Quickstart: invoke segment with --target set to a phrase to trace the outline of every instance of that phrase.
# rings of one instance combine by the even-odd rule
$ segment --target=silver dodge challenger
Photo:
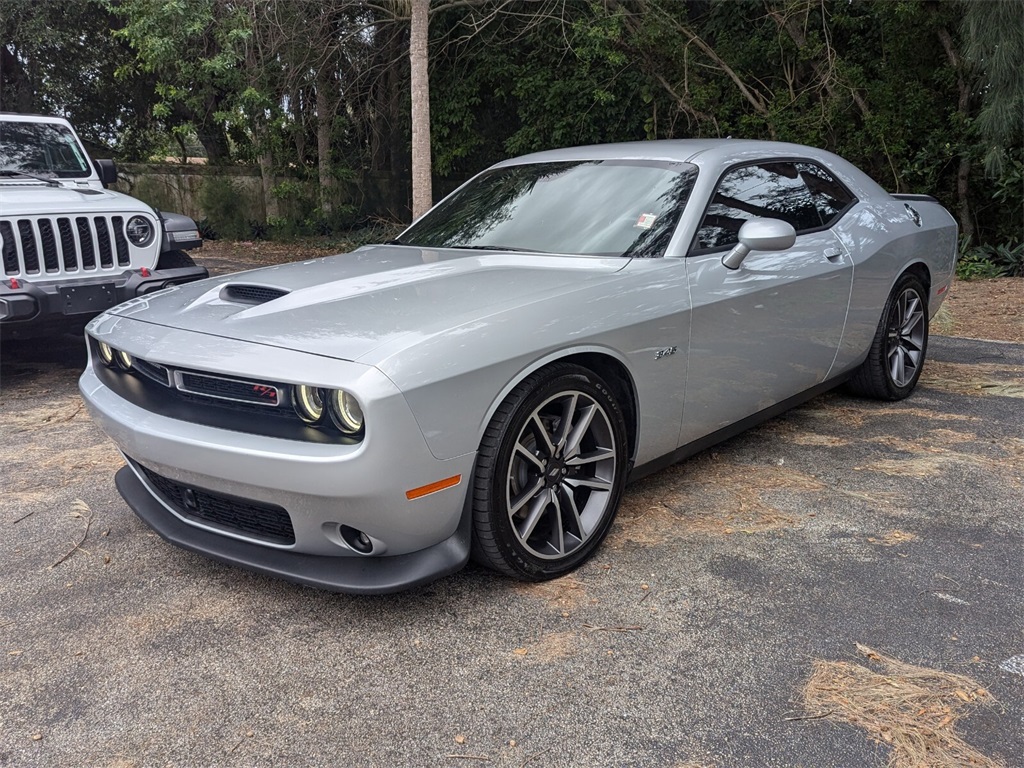
[[[167,541],[220,560],[316,587],[355,593],[387,593],[423,584],[460,569],[470,558],[517,579],[542,580],[565,574],[590,558],[612,525],[625,483],[675,462],[841,383],[864,396],[896,401],[912,393],[925,361],[929,323],[951,284],[957,250],[957,223],[939,203],[924,195],[890,194],[851,164],[827,152],[798,145],[729,139],[644,142],[547,151],[501,162],[465,183],[392,241],[341,255],[207,279],[132,300],[106,311],[88,326],[89,364],[79,383],[89,411],[126,457],[115,483],[129,506]]]

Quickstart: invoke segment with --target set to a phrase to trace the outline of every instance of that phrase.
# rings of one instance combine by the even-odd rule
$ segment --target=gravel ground
[[[1006,766],[1024,766],[1024,607],[1022,603],[1024,450],[1020,412],[1024,386],[1024,345],[934,337],[922,386],[907,402],[881,405],[831,393],[703,454],[631,486],[611,535],[594,560],[569,577],[541,585],[520,585],[475,568],[401,596],[355,597],[318,592],[229,567],[167,545],[133,515],[114,490],[112,476],[122,459],[86,416],[74,385],[85,358],[79,341],[5,344],[0,362],[3,494],[0,498],[0,766],[299,766],[884,766],[889,756],[885,735],[807,710],[801,693],[819,659],[862,663],[857,642],[909,663],[971,676],[983,693],[964,709],[950,696],[950,727],[984,755]]]

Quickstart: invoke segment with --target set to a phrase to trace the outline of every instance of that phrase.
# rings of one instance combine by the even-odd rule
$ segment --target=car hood
[[[385,246],[369,246],[347,254],[265,268],[188,284],[117,306],[108,313],[155,324],[239,340],[281,347],[340,359],[374,364],[373,350],[405,336],[408,345],[484,317],[558,296],[617,273],[628,263],[627,259]]]
[[[135,198],[113,191],[91,187],[85,184],[65,182],[65,186],[54,187],[39,182],[5,178],[0,183],[0,215],[7,217],[63,214],[145,212],[152,216],[153,210]]]

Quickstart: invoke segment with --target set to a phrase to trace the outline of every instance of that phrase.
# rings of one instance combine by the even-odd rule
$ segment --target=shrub
[[[206,222],[220,237],[237,240],[249,239],[252,233],[249,212],[250,207],[240,187],[229,178],[210,176],[204,180],[198,195],[198,202],[204,213]]]
[[[998,245],[983,245],[964,250],[956,267],[957,277],[964,280],[1004,277],[1024,277],[1024,243],[1010,242]]]

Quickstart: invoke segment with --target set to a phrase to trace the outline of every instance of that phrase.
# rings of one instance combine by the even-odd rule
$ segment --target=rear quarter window
[[[825,169],[809,161],[779,161],[774,160],[732,168],[724,174],[716,187],[696,235],[691,252],[701,253],[732,246],[738,242],[739,229],[747,221],[757,218],[773,218],[789,222],[799,234],[829,227],[856,201],[855,197]]]

